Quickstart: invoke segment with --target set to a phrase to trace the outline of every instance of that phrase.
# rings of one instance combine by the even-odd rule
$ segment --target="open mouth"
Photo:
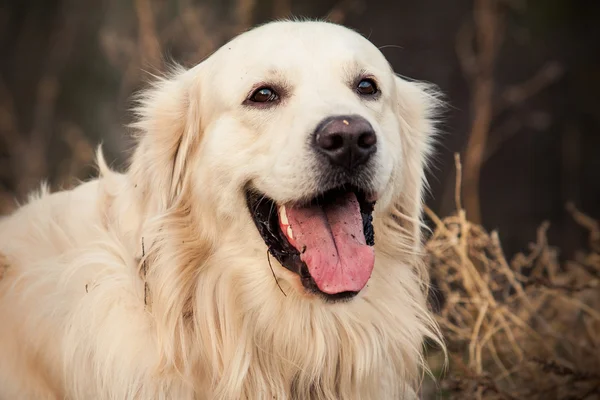
[[[366,284],[371,274],[374,264],[374,232],[372,222],[374,202],[370,202],[366,193],[355,187],[344,186],[321,193],[309,201],[290,204],[277,204],[267,197],[251,189],[246,191],[247,202],[250,212],[258,230],[270,252],[285,268],[299,275],[303,285],[308,291],[319,294],[327,300],[332,301],[346,300],[355,296]]]

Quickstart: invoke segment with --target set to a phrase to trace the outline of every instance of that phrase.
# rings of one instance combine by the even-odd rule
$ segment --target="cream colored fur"
[[[404,399],[414,398],[423,370],[423,338],[441,339],[426,305],[427,274],[421,262],[421,215],[425,163],[431,151],[434,112],[438,102],[428,86],[398,78],[377,48],[359,34],[337,25],[321,22],[273,22],[240,35],[193,69],[177,69],[141,93],[135,125],[140,140],[126,173],[111,172],[99,152],[99,177],[70,190],[51,194],[44,188],[10,216],[0,219],[0,399]],[[297,277],[270,259],[284,294],[279,290],[269,266],[266,247],[253,224],[243,196],[247,182],[281,203],[314,194],[318,174],[305,140],[322,118],[340,113],[360,115],[369,120],[378,134],[376,187],[379,197],[375,213],[376,265],[367,287],[350,302],[330,304],[303,292]],[[258,109],[241,105],[255,84],[267,82],[284,86],[290,95],[272,109]],[[365,102],[347,85],[357,74],[370,73],[378,80],[382,94],[377,101]]]

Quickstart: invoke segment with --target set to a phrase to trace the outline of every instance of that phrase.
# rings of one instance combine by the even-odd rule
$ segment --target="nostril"
[[[376,151],[376,144],[378,139],[372,126],[367,120],[357,115],[345,116],[341,115],[327,118],[320,122],[316,128],[311,143],[322,157],[326,157],[328,163],[350,170],[365,164]]]
[[[364,149],[368,149],[372,147],[376,144],[377,140],[376,135],[372,132],[365,132],[360,135],[357,142],[358,146]]]
[[[317,142],[320,147],[325,150],[336,150],[343,147],[344,143],[344,139],[343,139],[342,135],[336,134],[320,134],[317,138]]]

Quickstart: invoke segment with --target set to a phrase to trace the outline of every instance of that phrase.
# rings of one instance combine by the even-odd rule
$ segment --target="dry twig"
[[[505,259],[497,232],[488,233],[482,227],[466,220],[464,210],[460,209],[459,183],[457,183],[456,202],[459,207],[456,214],[442,219],[426,209],[436,227],[426,246],[432,274],[445,300],[438,315],[438,320],[444,331],[450,349],[451,367],[443,385],[456,398],[517,399],[526,398],[541,399],[546,397],[582,399],[594,393],[600,385],[600,312],[600,292],[597,278],[587,269],[596,268],[600,263],[577,269],[578,275],[558,263],[555,252],[549,247],[546,234],[549,225],[545,223],[539,228],[537,241],[528,254],[519,254],[510,262]],[[576,220],[590,231],[592,246],[598,243],[598,222],[571,208]],[[591,248],[585,260],[600,260],[597,250]],[[458,180],[461,167],[457,156]]]
[[[516,118],[509,118],[507,126],[499,133],[491,130],[498,115],[512,107],[521,104],[558,80],[564,73],[562,65],[555,61],[546,63],[537,73],[524,82],[512,85],[505,89],[500,97],[500,101],[496,100],[496,86],[494,78],[496,62],[503,38],[504,24],[504,13],[502,9],[507,0],[474,0],[473,23],[467,22],[459,31],[456,38],[456,50],[462,70],[471,88],[471,98],[473,121],[464,154],[465,162],[463,184],[465,209],[472,223],[481,223],[481,209],[479,191],[480,176],[483,165],[506,140],[521,130],[523,122]]]

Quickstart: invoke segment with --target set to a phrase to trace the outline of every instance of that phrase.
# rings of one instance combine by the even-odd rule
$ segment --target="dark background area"
[[[440,216],[454,212],[455,152],[460,152],[463,162],[464,203],[469,217],[490,229],[498,229],[507,254],[524,249],[535,237],[536,228],[545,220],[550,220],[549,240],[567,258],[582,245],[584,234],[564,207],[569,201],[594,218],[600,218],[600,58],[600,2],[592,0],[468,0],[324,1],[112,0],[15,0],[0,4],[0,214],[14,208],[13,198],[22,199],[45,178],[56,188],[66,187],[95,173],[92,163],[96,146],[102,141],[106,157],[116,169],[125,167],[131,145],[125,125],[130,119],[131,95],[150,79],[148,72],[161,72],[169,60],[192,66],[238,33],[258,23],[290,15],[328,19],[356,29],[378,45],[399,74],[439,85],[449,105],[443,120],[441,140],[430,177],[432,191],[427,203]]]

